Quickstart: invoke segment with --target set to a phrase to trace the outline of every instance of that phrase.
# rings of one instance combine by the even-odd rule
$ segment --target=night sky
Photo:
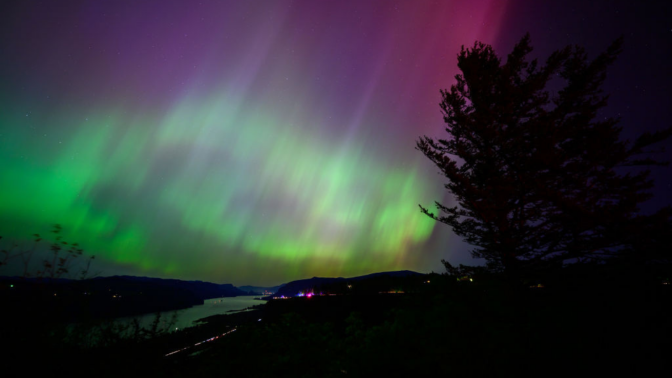
[[[456,57],[461,45],[472,46],[476,39],[491,45],[503,57],[527,31],[532,35],[533,57],[546,58],[551,52],[569,44],[584,45],[592,58],[622,34],[625,38],[624,52],[609,71],[604,90],[612,96],[602,115],[620,117],[625,139],[671,125],[672,111],[672,10],[666,1],[502,1],[157,1],[28,1],[3,2],[0,11],[0,235],[21,242],[34,233],[47,234],[51,224],[61,223],[66,240],[79,242],[87,253],[96,256],[93,270],[103,275],[126,274],[244,284],[272,285],[313,276],[351,276],[387,270],[443,271],[442,257],[454,263],[473,263],[466,245],[447,228],[421,214],[418,205],[431,206],[434,200],[451,203],[435,167],[413,146],[420,135],[444,136],[439,90],[451,86],[457,73]],[[656,198],[643,206],[645,212],[672,202],[672,169],[656,168]],[[657,156],[671,160],[669,141],[668,152]]]

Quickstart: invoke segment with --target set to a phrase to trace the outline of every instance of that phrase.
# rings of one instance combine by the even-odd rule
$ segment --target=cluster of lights
[[[323,294],[325,293],[321,292],[318,294],[314,293],[313,291],[307,292],[300,291],[295,297],[299,297],[310,298],[314,296],[318,296],[337,295],[335,294]],[[283,295],[279,296],[273,297],[273,299],[289,299],[293,297],[287,297]]]

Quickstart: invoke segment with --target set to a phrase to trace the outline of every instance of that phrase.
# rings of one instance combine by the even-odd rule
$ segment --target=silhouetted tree
[[[633,248],[637,235],[650,233],[660,229],[661,222],[669,224],[670,208],[665,208],[650,216],[640,214],[638,205],[651,197],[650,188],[654,185],[648,171],[625,172],[621,167],[660,165],[666,164],[641,156],[650,153],[649,146],[670,136],[672,128],[653,133],[645,133],[632,142],[619,140],[618,119],[597,117],[598,111],[608,103],[601,89],[607,68],[621,51],[622,39],[616,40],[606,51],[590,62],[582,47],[567,47],[551,54],[544,65],[525,59],[532,50],[527,34],[514,48],[503,64],[490,46],[477,41],[471,49],[462,48],[458,56],[458,66],[462,73],[456,76],[457,83],[440,92],[448,139],[435,139],[425,136],[418,140],[417,148],[436,164],[449,181],[445,186],[454,196],[458,205],[450,207],[437,202],[438,215],[421,206],[422,212],[436,220],[450,225],[456,234],[475,247],[471,255],[486,260],[491,269],[517,275],[524,271],[557,267],[568,261],[580,262],[601,260]],[[552,96],[548,88],[557,86],[560,90]]]

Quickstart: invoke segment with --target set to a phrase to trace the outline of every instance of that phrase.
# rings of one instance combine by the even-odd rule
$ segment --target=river
[[[176,328],[181,329],[195,325],[194,322],[199,319],[210,316],[220,314],[225,314],[232,310],[241,310],[253,306],[265,303],[267,301],[259,300],[255,300],[253,296],[240,296],[236,297],[229,297],[217,298],[205,300],[203,305],[197,305],[186,309],[160,312],[162,329],[172,317],[176,316],[176,322],[172,326],[172,331]],[[138,318],[141,327],[148,327],[155,319],[157,314],[147,314],[130,317],[123,317],[116,320],[124,322],[136,318]]]

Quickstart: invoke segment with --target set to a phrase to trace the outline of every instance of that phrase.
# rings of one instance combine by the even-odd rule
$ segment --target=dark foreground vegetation
[[[617,267],[602,267],[587,274],[577,272],[562,282],[548,283],[543,287],[514,287],[498,281],[496,277],[483,277],[460,281],[458,277],[434,275],[423,291],[404,294],[354,295],[273,301],[264,308],[262,322],[240,327],[237,332],[193,357],[182,357],[172,362],[174,374],[204,376],[225,372],[237,376],[275,376],[298,377],[333,376],[409,376],[454,375],[483,376],[516,374],[546,376],[560,372],[577,373],[589,369],[595,373],[622,372],[642,373],[667,364],[671,349],[670,286],[652,277],[636,276]]]
[[[5,366],[20,365],[18,357],[29,356],[40,363],[28,370],[75,375],[117,376],[225,376],[248,377],[417,376],[441,375],[498,376],[511,374],[545,376],[561,373],[587,373],[628,372],[640,374],[666,366],[672,351],[669,340],[672,336],[672,295],[667,266],[647,266],[636,272],[618,264],[569,268],[556,277],[548,277],[543,281],[511,283],[496,275],[457,276],[445,274],[407,277],[405,294],[378,293],[363,290],[349,294],[273,300],[255,310],[207,318],[201,326],[170,333],[160,327],[158,318],[154,329],[120,328],[101,322],[81,326],[73,332],[49,322],[49,314],[42,314],[45,322],[32,324],[31,339],[2,340],[13,348],[4,361]],[[99,343],[86,344],[76,337],[95,331],[99,338]],[[226,335],[199,345],[195,344],[222,334]]]

